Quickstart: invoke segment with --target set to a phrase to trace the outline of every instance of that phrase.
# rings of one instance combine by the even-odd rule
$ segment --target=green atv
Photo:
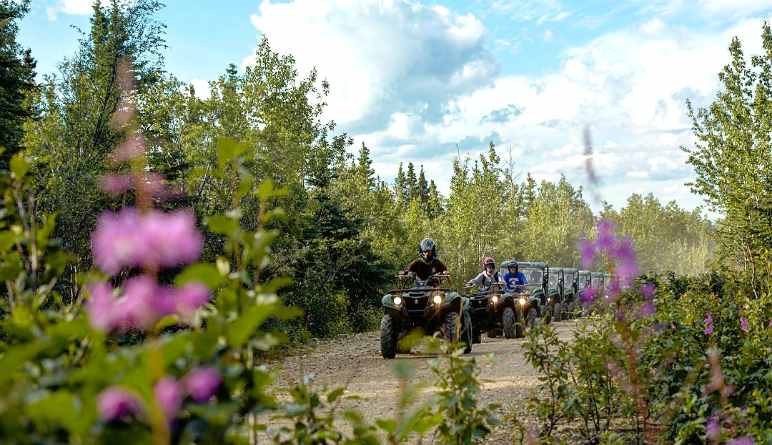
[[[547,306],[548,292],[549,269],[546,263],[542,262],[516,262],[519,270],[526,276],[527,284],[523,286],[518,286],[512,298],[516,301],[515,310],[515,337],[520,338],[524,337],[526,329],[534,327],[538,322],[539,318],[543,316]]]
[[[555,311],[556,316],[555,321],[572,319],[577,306],[578,298],[578,270],[575,268],[562,268],[562,277],[560,281],[560,298],[559,302],[561,310]]]
[[[516,338],[517,334],[517,299],[520,293],[516,292],[505,291],[503,283],[494,283],[489,288],[470,293],[468,297],[473,329],[473,343],[481,343],[481,333],[486,332],[489,338],[495,338],[502,334],[507,338]],[[505,267],[510,262],[504,262]]]
[[[398,275],[400,287],[393,289],[382,298],[384,313],[381,323],[381,331],[380,335],[382,356],[387,359],[393,359],[398,352],[408,354],[409,350],[397,350],[401,339],[416,330],[420,330],[429,336],[438,331],[446,341],[453,342],[461,341],[465,343],[465,354],[472,351],[472,323],[468,311],[468,301],[458,293],[449,288],[440,286],[443,282],[448,282],[451,277],[447,274],[433,274],[425,280],[415,279],[409,275]],[[409,287],[409,282],[414,280],[413,285]]]
[[[543,316],[545,323],[549,324],[553,321],[559,321],[562,310],[562,291],[564,276],[564,270],[561,268],[555,268],[547,266],[545,268],[547,276],[547,283],[545,308],[543,312]]]

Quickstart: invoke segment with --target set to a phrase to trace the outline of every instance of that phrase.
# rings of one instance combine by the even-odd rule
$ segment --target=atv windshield
[[[558,283],[559,275],[556,271],[555,273],[551,273],[549,277],[549,287],[552,288],[556,288]]]
[[[542,282],[542,278],[543,274],[542,270],[536,269],[530,269],[526,268],[521,270],[521,271],[525,276],[529,285],[540,285]]]
[[[595,278],[595,277],[591,279],[592,286],[593,288],[598,289],[602,288],[603,286],[603,279],[600,277]]]

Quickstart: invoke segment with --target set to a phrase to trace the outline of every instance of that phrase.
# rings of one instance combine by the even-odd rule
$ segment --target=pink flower
[[[219,373],[216,369],[209,367],[201,367],[190,371],[184,380],[184,384],[187,391],[193,400],[200,403],[208,401],[215,393],[221,382],[221,377]]]
[[[615,226],[612,220],[606,219],[601,219],[597,225],[598,236],[597,237],[597,246],[599,250],[610,250],[615,240]]]
[[[656,286],[652,283],[647,283],[641,286],[641,293],[645,298],[650,299],[654,296],[654,294],[656,291]]]
[[[209,301],[210,295],[209,289],[201,283],[189,283],[174,291],[174,297],[176,310],[181,316],[186,317],[190,316],[198,309]]]
[[[110,156],[110,160],[115,163],[125,162],[136,158],[145,152],[145,142],[141,133],[135,133],[131,135],[115,149],[113,151]]]
[[[137,398],[127,391],[118,387],[110,387],[99,394],[97,398],[97,406],[102,420],[108,422],[118,420],[129,416],[141,414],[141,407]]]
[[[99,185],[103,191],[112,196],[117,196],[132,188],[132,177],[129,175],[105,175],[100,178]]]
[[[642,317],[647,317],[652,315],[657,311],[653,302],[647,302],[642,305],[641,306],[639,312]]]
[[[173,420],[176,416],[182,405],[183,397],[183,392],[182,385],[173,378],[169,377],[165,377],[158,381],[154,388],[154,395],[157,402],[167,419],[169,421]]]
[[[583,267],[588,268],[592,266],[597,249],[594,243],[590,240],[585,239],[579,242],[579,248]]]
[[[749,330],[749,322],[747,318],[745,317],[741,317],[740,320],[740,327],[742,331],[747,333]]]
[[[177,211],[169,213],[153,210],[141,215],[135,208],[125,208],[117,213],[106,212],[99,216],[96,229],[92,235],[92,249],[95,263],[104,271],[112,275],[116,274],[124,267],[143,267],[153,269],[160,267],[170,267],[195,261],[199,257],[203,242],[203,238],[196,228],[194,215],[189,211]]]
[[[712,314],[708,313],[704,321],[705,326],[704,331],[705,335],[712,335],[714,331]]]
[[[727,445],[754,445],[754,441],[752,437],[748,436],[742,436],[744,437],[736,438],[728,442]]]
[[[720,436],[720,424],[717,415],[713,414],[709,419],[706,425],[706,438],[707,438],[713,441],[717,441]]]
[[[86,311],[88,312],[91,325],[96,329],[103,331],[108,331],[112,330],[114,326],[113,315],[113,309],[114,299],[112,295],[113,289],[108,283],[100,282],[91,285],[87,287],[90,297],[86,304]]]
[[[584,291],[580,293],[580,301],[584,304],[588,304],[592,302],[595,298],[597,293],[596,289],[591,287],[584,290]]]

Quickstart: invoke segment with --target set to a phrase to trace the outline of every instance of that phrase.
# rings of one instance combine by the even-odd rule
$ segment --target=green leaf
[[[189,266],[178,275],[175,277],[175,285],[180,286],[189,283],[201,283],[213,290],[219,287],[224,280],[224,276],[220,272],[216,266],[210,263],[197,263]]]
[[[19,236],[11,231],[4,231],[0,233],[0,252],[4,252],[8,250],[13,247],[16,242]]]
[[[340,387],[333,390],[328,393],[326,397],[327,397],[327,402],[329,403],[333,403],[345,392],[345,388]]]
[[[237,220],[221,215],[207,217],[206,222],[207,227],[213,232],[219,234],[229,236],[235,235],[240,228],[239,222]]]
[[[27,410],[30,416],[33,420],[40,425],[60,425],[70,431],[78,431],[80,423],[79,419],[81,415],[78,402],[74,396],[70,393],[65,391],[58,391],[29,404]]]
[[[18,180],[23,178],[28,172],[30,168],[30,164],[29,163],[22,153],[16,153],[12,158],[10,162],[10,168],[14,178]]]
[[[243,154],[247,149],[246,145],[241,144],[234,139],[230,138],[218,138],[216,145],[218,163],[221,168]]]
[[[228,325],[227,330],[227,337],[229,345],[233,347],[240,347],[251,337],[255,329],[265,321],[268,317],[272,315],[275,309],[275,304],[257,304],[250,307],[237,319]]]
[[[392,434],[396,431],[397,425],[396,421],[392,419],[379,419],[374,423],[382,430],[388,433]]]

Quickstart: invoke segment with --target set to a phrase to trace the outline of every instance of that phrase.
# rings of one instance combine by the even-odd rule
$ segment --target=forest
[[[0,135],[3,205],[0,217],[0,365],[0,438],[15,443],[258,443],[263,413],[274,412],[287,426],[273,437],[273,443],[404,443],[432,431],[438,443],[478,443],[497,425],[512,432],[513,441],[538,443],[649,443],[654,432],[666,443],[769,443],[772,439],[770,344],[772,301],[772,32],[766,23],[760,28],[764,53],[747,57],[739,40],[732,40],[717,97],[705,108],[689,106],[696,144],[683,148],[698,179],[687,186],[706,203],[692,211],[650,195],[631,194],[621,209],[605,203],[594,213],[589,191],[565,180],[537,182],[492,142],[475,157],[459,155],[453,162],[449,192],[441,193],[431,172],[409,161],[394,166],[394,182],[376,176],[369,147],[323,117],[330,86],[319,72],[301,75],[293,55],[276,52],[266,38],[260,41],[251,67],[224,66],[205,99],[164,67],[165,25],[157,18],[163,4],[156,0],[94,2],[89,28],[82,30],[77,52],[63,56],[56,74],[36,75],[35,55],[17,43],[19,21],[29,11],[29,1],[1,0],[0,5]],[[523,413],[499,416],[473,399],[480,386],[476,363],[444,344],[436,368],[440,400],[373,423],[352,413],[343,414],[349,427],[324,408],[343,395],[343,389],[321,395],[305,383],[292,390],[290,405],[271,394],[265,359],[312,340],[377,329],[383,295],[392,286],[395,274],[416,257],[420,239],[433,237],[457,287],[480,271],[480,259],[543,261],[555,266],[615,270],[614,251],[602,252],[589,267],[578,246],[584,240],[598,240],[598,222],[611,221],[619,238],[632,240],[638,271],[614,305],[588,319],[571,342],[562,342],[548,325],[533,331],[522,347],[528,360],[545,378]],[[655,313],[632,317],[646,301],[645,282],[658,288]],[[138,304],[153,295],[166,303],[152,315]],[[113,415],[105,414],[105,391],[114,398]],[[406,385],[405,408],[414,399]]]

